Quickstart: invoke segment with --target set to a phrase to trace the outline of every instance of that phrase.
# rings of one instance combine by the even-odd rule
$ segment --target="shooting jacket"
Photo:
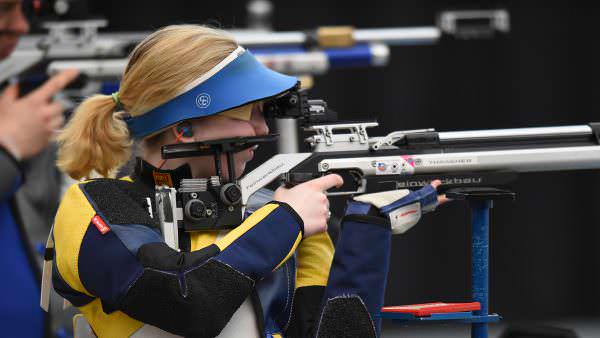
[[[157,220],[149,215],[156,215],[155,207],[147,204],[148,197],[154,203],[154,186],[152,171],[159,171],[171,175],[174,183],[191,174],[187,165],[171,171],[159,170],[139,160],[135,171],[130,178],[92,180],[74,185],[67,191],[56,215],[53,233],[55,244],[53,283],[55,290],[80,310],[98,337],[174,336],[197,337],[375,337],[379,331],[379,321],[372,316],[382,305],[388,266],[390,239],[389,223],[382,218],[365,215],[346,215],[334,255],[334,247],[327,233],[303,238],[303,221],[288,204],[272,201],[257,209],[236,228],[227,232],[180,232],[180,252],[164,244]],[[242,315],[243,311],[250,312],[252,316]]]

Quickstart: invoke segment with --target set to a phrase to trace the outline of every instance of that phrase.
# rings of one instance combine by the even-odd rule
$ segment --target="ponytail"
[[[214,67],[237,48],[237,42],[223,32],[205,27],[192,25],[177,25],[166,27],[148,36],[131,53],[129,61],[120,83],[118,96],[96,95],[89,98],[81,104],[58,138],[59,147],[57,164],[60,169],[75,179],[89,178],[91,173],[110,178],[115,170],[127,162],[131,154],[132,143],[126,123],[121,118],[121,107],[117,108],[116,102],[125,103],[126,112],[133,117],[139,116],[177,96],[188,84]],[[148,137],[141,142],[151,141]]]
[[[74,114],[57,139],[59,145],[57,166],[74,179],[89,178],[93,170],[103,177],[109,177],[130,158],[132,141],[129,136],[129,132],[126,124],[121,118],[121,113],[115,112],[116,104],[112,97],[107,95],[94,95],[83,102],[76,110]]]

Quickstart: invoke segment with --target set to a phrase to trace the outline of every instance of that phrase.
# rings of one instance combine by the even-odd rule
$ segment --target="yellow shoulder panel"
[[[199,231],[190,233],[191,251],[195,251],[200,250],[214,243],[218,237],[219,231],[215,230],[216,231]]]
[[[79,182],[68,188],[59,207],[56,215],[54,224],[55,256],[57,266],[60,273],[63,278],[68,285],[75,290],[86,294],[92,296],[84,287],[81,282],[78,273],[78,259],[80,247],[85,234],[92,218],[96,213],[81,189]]]
[[[329,274],[332,263],[334,251],[334,246],[327,232],[325,232],[303,239],[298,247],[297,263],[296,288],[308,286],[326,286]]]
[[[100,299],[98,298],[88,304],[79,308],[98,337],[108,337],[112,338],[129,337],[142,327],[143,323],[132,318],[120,311],[117,311],[107,314],[103,311]]]

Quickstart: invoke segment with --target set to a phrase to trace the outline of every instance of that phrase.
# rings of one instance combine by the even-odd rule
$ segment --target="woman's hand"
[[[441,205],[450,201],[446,196],[445,194],[442,194],[438,195],[438,200],[437,205]],[[436,179],[430,183],[431,186],[437,190],[438,187],[442,184],[441,181]]]
[[[325,191],[333,187],[339,187],[343,184],[343,180],[338,174],[330,174],[298,185],[290,189],[283,187],[278,188],[274,194],[273,200],[286,203],[291,206],[302,219],[304,223],[304,236],[307,237],[327,230],[327,221],[330,215],[329,208],[329,202],[327,197]]]
[[[449,201],[447,197],[443,194],[438,194],[437,189],[441,184],[441,180],[433,180],[430,185],[415,191],[410,191],[406,189],[393,190],[356,196],[352,199],[357,202],[370,204],[378,209],[380,213],[388,217],[390,221],[393,234],[400,234],[405,232],[417,224],[423,214],[433,211],[438,205],[443,204]],[[352,213],[361,209],[357,209],[354,204],[350,204],[345,213]]]

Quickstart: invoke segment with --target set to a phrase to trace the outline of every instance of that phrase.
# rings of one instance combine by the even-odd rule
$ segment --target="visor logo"
[[[200,93],[196,98],[196,104],[198,108],[203,109],[208,108],[211,102],[211,98],[209,94],[205,93]]]

